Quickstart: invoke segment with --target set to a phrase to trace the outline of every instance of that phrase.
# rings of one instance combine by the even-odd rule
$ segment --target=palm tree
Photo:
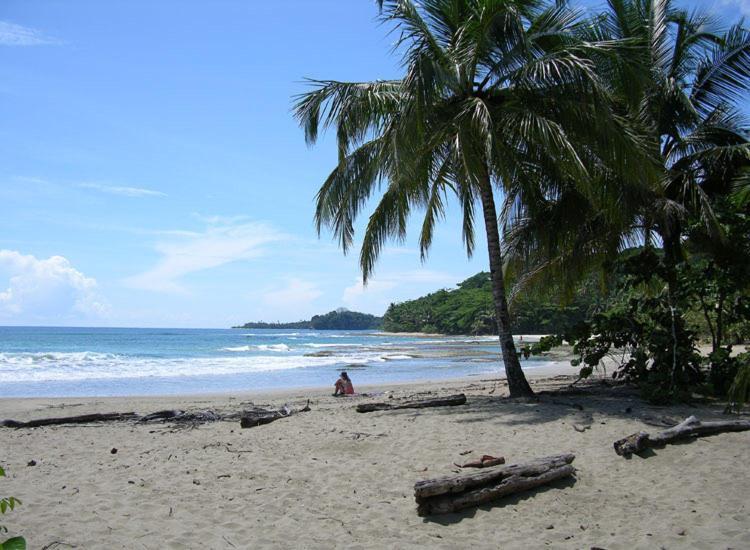
[[[520,366],[511,330],[495,194],[519,180],[533,181],[550,166],[559,178],[586,179],[586,155],[580,153],[578,144],[594,142],[600,127],[612,130],[612,142],[622,141],[617,119],[610,117],[589,53],[607,49],[607,43],[583,43],[575,38],[581,17],[562,5],[548,5],[539,0],[394,0],[381,2],[381,20],[393,24],[399,35],[395,50],[403,53],[404,76],[397,80],[362,82],[311,80],[312,90],[296,98],[294,110],[309,143],[315,143],[321,129],[335,127],[340,160],[318,192],[315,218],[319,233],[323,226],[331,227],[345,253],[353,245],[354,221],[373,194],[385,187],[366,227],[359,257],[365,283],[371,275],[381,248],[389,238],[405,239],[408,218],[414,209],[425,211],[419,241],[423,261],[432,243],[434,226],[444,215],[449,193],[457,198],[463,214],[463,242],[469,256],[474,250],[475,203],[479,202],[484,220],[498,333],[511,396],[531,395],[532,391]]]
[[[748,123],[736,104],[746,98],[750,79],[750,32],[738,25],[723,32],[708,15],[675,9],[670,0],[609,0],[609,11],[597,16],[585,30],[584,40],[610,40],[625,44],[622,56],[597,59],[599,71],[617,105],[618,114],[631,120],[644,133],[658,176],[654,179],[634,180],[621,177],[623,172],[603,170],[596,185],[580,186],[580,181],[570,180],[540,200],[540,189],[520,186],[508,194],[504,211],[510,255],[525,269],[525,280],[568,274],[573,281],[586,268],[597,265],[633,244],[662,245],[669,279],[669,295],[673,294],[675,267],[684,257],[682,243],[684,218],[691,212],[700,215],[714,238],[721,238],[720,229],[714,221],[710,200],[711,194],[730,191],[732,179],[746,186],[748,178],[740,169],[750,158]],[[571,217],[572,212],[586,213],[584,223]],[[553,235],[550,230],[549,220],[555,220]]]

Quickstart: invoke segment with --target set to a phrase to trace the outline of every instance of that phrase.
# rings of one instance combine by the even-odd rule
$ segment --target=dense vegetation
[[[490,275],[483,271],[458,284],[456,289],[438,291],[417,299],[390,305],[383,318],[383,330],[395,332],[427,332],[449,334],[496,334],[496,323]],[[511,325],[515,333],[549,334],[564,331],[585,319],[599,294],[589,290],[576,292],[570,301],[562,303],[557,299],[530,292],[516,298],[510,308]]]
[[[617,0],[598,19],[597,37],[631,41],[639,46],[633,59],[643,67],[601,60],[599,73],[616,95],[617,110],[640,126],[644,149],[649,150],[654,176],[638,180],[623,179],[615,172],[603,173],[586,188],[569,181],[537,182],[537,188],[522,190],[513,200],[522,205],[509,221],[506,235],[511,257],[533,285],[534,280],[573,280],[582,270],[602,268],[612,274],[607,302],[580,325],[534,348],[541,350],[565,339],[573,342],[583,376],[590,373],[616,351],[619,359],[615,377],[638,383],[646,397],[657,402],[690,399],[696,392],[730,398],[730,408],[737,408],[748,399],[750,390],[750,354],[733,354],[733,344],[747,339],[750,316],[749,252],[750,152],[748,120],[738,106],[746,102],[750,80],[750,33],[741,24],[722,30],[709,15],[679,10],[671,2],[656,0]],[[702,332],[711,339],[711,352],[705,357],[696,347]],[[532,193],[537,199],[524,201],[521,193]]]
[[[328,330],[370,330],[379,329],[382,323],[382,319],[376,316],[359,312],[354,312],[341,308],[322,315],[315,315],[308,321],[303,321],[283,323],[249,322],[241,326],[232,328],[257,329],[305,329]]]
[[[697,390],[743,402],[750,392],[750,358],[732,355],[732,342],[746,333],[748,319],[747,218],[750,201],[750,127],[746,115],[750,70],[750,34],[743,22],[729,27],[699,10],[683,10],[670,0],[610,0],[600,12],[579,12],[564,2],[530,0],[379,0],[383,20],[396,28],[404,73],[401,79],[364,82],[310,81],[313,90],[296,98],[295,113],[311,144],[325,128],[335,129],[339,160],[317,194],[316,225],[330,227],[345,251],[354,244],[354,221],[373,197],[380,194],[361,241],[360,264],[366,281],[387,239],[405,239],[410,214],[424,213],[419,240],[424,259],[432,241],[435,224],[445,216],[448,197],[455,196],[462,214],[464,246],[470,256],[474,248],[475,208],[480,207],[488,249],[492,308],[477,287],[442,292],[390,309],[389,324],[425,330],[481,332],[495,319],[511,396],[530,395],[511,336],[526,321],[538,322],[545,298],[528,306],[537,310],[529,320],[508,310],[507,287],[510,273],[523,296],[544,296],[554,288],[569,297],[597,272],[606,288],[603,301],[587,309],[585,319],[563,332],[574,344],[587,375],[616,349],[623,360],[615,375],[637,383],[655,402],[690,398]],[[711,334],[712,351],[706,359],[695,349],[701,328]],[[563,340],[560,334],[537,346],[537,350]],[[565,322],[554,318],[548,326]]]

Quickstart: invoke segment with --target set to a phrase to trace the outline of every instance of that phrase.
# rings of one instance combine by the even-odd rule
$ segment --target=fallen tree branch
[[[744,420],[700,422],[695,416],[691,416],[680,423],[653,436],[646,432],[641,431],[614,442],[614,448],[617,455],[628,457],[649,448],[663,446],[674,441],[684,439],[727,432],[745,431],[750,430],[750,421]]]
[[[432,407],[451,406],[456,406],[466,404],[466,398],[465,394],[458,394],[440,398],[405,402],[401,404],[379,403],[367,403],[359,404],[356,408],[357,412],[364,413],[376,411],[404,409],[415,408],[415,409]]]
[[[240,424],[242,428],[251,428],[270,423],[282,418],[286,418],[292,415],[310,411],[308,399],[306,406],[297,410],[292,409],[285,405],[285,406],[278,410],[274,410],[256,409],[243,412],[240,418]]]
[[[271,410],[257,409],[236,413],[221,414],[212,410],[187,411],[179,410],[163,410],[141,416],[133,412],[121,413],[99,413],[75,416],[39,419],[24,422],[11,419],[0,421],[0,426],[12,428],[33,428],[45,426],[77,424],[86,424],[98,422],[123,421],[135,421],[140,423],[157,422],[155,421],[178,423],[184,426],[190,424],[194,427],[201,423],[236,419],[239,415],[242,427],[252,427],[264,424],[302,412],[310,411],[309,400],[303,409],[295,410],[285,406],[278,410]]]
[[[140,422],[166,421],[173,422],[191,422],[196,423],[222,420],[222,415],[210,410],[190,412],[179,410],[165,410],[141,416],[133,412],[121,413],[97,413],[73,416],[38,419],[25,422],[8,419],[0,422],[0,426],[12,428],[33,428],[46,426],[80,424],[86,424],[98,422],[126,421],[133,420]]]
[[[211,410],[205,410],[193,412],[188,412],[180,410],[163,410],[140,417],[138,421],[143,423],[155,421],[186,422],[210,422],[222,420],[223,416]]]
[[[4,427],[17,428],[32,428],[46,426],[69,424],[79,424],[95,422],[112,421],[119,421],[136,419],[139,416],[132,411],[127,413],[99,413],[66,417],[49,418],[33,420],[26,422],[22,422],[14,420],[3,420],[0,425]]]
[[[515,493],[528,490],[574,474],[576,470],[571,464],[575,457],[573,454],[562,454],[537,459],[525,463],[487,468],[479,472],[419,481],[414,486],[415,499],[418,505],[417,512],[419,516],[449,513],[475,506]]]

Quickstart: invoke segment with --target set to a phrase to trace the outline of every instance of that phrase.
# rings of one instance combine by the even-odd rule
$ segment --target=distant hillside
[[[456,289],[438,291],[417,299],[390,305],[383,318],[383,330],[393,332],[422,332],[452,334],[493,334],[497,332],[489,273],[481,272],[458,284]],[[569,305],[563,306],[556,300],[529,294],[518,298],[511,308],[512,331],[517,334],[542,334],[558,332],[583,320],[597,293],[579,292]]]
[[[232,328],[255,329],[305,329],[328,330],[375,330],[381,328],[382,318],[372,315],[359,312],[354,312],[341,308],[322,315],[315,315],[308,321],[301,321],[284,323],[249,322],[243,325]]]

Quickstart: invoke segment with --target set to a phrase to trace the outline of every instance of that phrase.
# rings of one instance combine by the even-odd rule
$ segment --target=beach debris
[[[591,425],[577,424],[573,424],[573,428],[578,432],[583,433],[583,432],[591,427]]]
[[[223,417],[218,413],[211,410],[203,410],[192,412],[188,412],[180,410],[164,410],[142,416],[137,420],[140,422],[162,421],[179,422],[190,422],[195,423],[220,421]]]
[[[496,457],[489,455],[483,455],[481,458],[470,461],[462,465],[455,463],[453,464],[460,468],[484,468],[498,465],[505,464],[505,457]]]
[[[470,450],[466,450],[459,453],[461,456],[465,456],[472,453],[473,451],[473,449],[468,449]]]
[[[139,418],[138,422],[147,422],[161,420],[169,420],[180,417],[186,413],[181,410],[163,410],[159,411],[145,415]]]
[[[37,463],[36,461],[32,459],[27,464],[28,467],[32,467],[37,465]]]
[[[110,453],[114,455],[115,454],[117,454],[118,450],[117,448],[112,448],[110,452]]]
[[[280,409],[276,410],[269,410],[258,408],[245,411],[241,414],[240,421],[241,428],[250,428],[255,427],[273,422],[282,418],[286,418],[292,415],[310,411],[309,399],[305,407],[296,410],[291,408],[286,405]]]
[[[462,405],[466,403],[466,398],[465,394],[458,394],[441,398],[437,398],[404,402],[399,404],[381,403],[367,403],[359,404],[356,408],[357,412],[364,413],[376,411],[416,408],[416,409],[432,407],[453,406]]]
[[[420,517],[432,515],[450,513],[483,504],[511,494],[528,490],[574,474],[576,470],[571,464],[575,458],[574,454],[569,453],[540,458],[519,464],[495,466],[474,472],[415,482],[414,491],[415,499],[418,505],[417,512]]]
[[[25,422],[8,419],[0,422],[0,426],[12,428],[32,428],[59,425],[82,424],[117,421],[129,421],[146,422],[161,421],[193,423],[210,422],[229,419],[231,415],[222,415],[214,411],[209,410],[190,412],[178,410],[165,410],[141,416],[133,412],[119,413],[101,413],[64,417],[38,419]]]
[[[132,412],[126,413],[101,413],[64,417],[50,418],[40,419],[23,422],[9,419],[0,421],[0,426],[12,428],[31,428],[56,425],[71,424],[82,424],[96,422],[130,420],[135,419],[139,416]]]
[[[641,431],[614,442],[614,448],[617,455],[628,457],[649,448],[663,446],[674,441],[727,432],[745,431],[750,430],[750,420],[713,421],[707,422],[701,422],[696,416],[690,416],[678,424],[653,436],[646,432]]]
[[[58,541],[53,542],[41,547],[41,550],[50,550],[57,549],[63,547],[74,548],[78,548],[78,546],[66,542]]]

